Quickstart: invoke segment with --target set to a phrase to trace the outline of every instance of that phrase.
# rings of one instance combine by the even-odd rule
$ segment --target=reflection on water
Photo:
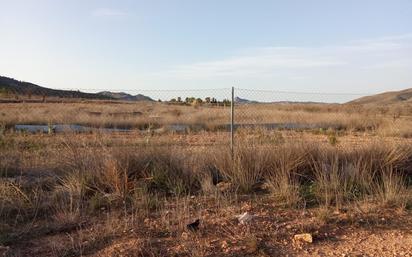
[[[138,131],[145,132],[148,130],[139,130],[127,128],[97,128],[86,126],[74,124],[67,124],[45,125],[36,125],[23,124],[19,125],[15,125],[14,130],[18,131],[22,131],[30,133],[51,133],[74,132],[78,133],[87,132],[97,131],[110,132],[125,132]],[[322,126],[315,124],[286,123],[285,123],[266,123],[262,124],[235,124],[234,127],[235,129],[240,128],[254,128],[277,129],[314,129],[323,128]],[[208,130],[206,126],[202,124],[172,124],[168,125],[163,126],[167,131],[172,132],[183,133],[192,130]],[[225,131],[230,130],[230,124],[225,124],[221,126],[218,126],[218,130]]]

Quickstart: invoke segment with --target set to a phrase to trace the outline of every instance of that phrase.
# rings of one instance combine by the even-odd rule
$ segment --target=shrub
[[[301,145],[296,146],[288,144],[288,145],[273,149],[270,158],[271,167],[265,174],[265,178],[273,195],[275,196],[276,201],[291,207],[296,206],[301,201],[300,188],[300,182],[299,170],[305,165],[306,157],[305,148]]]
[[[241,193],[250,193],[255,191],[257,185],[263,181],[263,175],[266,170],[268,170],[270,153],[267,149],[260,147],[253,146],[237,145],[232,158],[231,154],[227,152],[216,155],[215,160],[216,167],[226,179],[230,181]]]

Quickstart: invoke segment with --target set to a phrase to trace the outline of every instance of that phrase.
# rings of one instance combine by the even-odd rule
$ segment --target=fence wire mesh
[[[232,97],[231,88],[190,90],[127,90],[122,93],[103,91],[99,93],[84,93],[79,90],[55,90],[33,86],[27,83],[7,90],[0,87],[0,123],[3,131],[13,131],[19,133],[46,133],[50,134],[67,132],[86,133],[100,132],[115,135],[134,135],[129,137],[143,144],[192,146],[219,145],[230,146],[231,109]],[[304,139],[324,136],[322,140],[334,144],[340,141],[346,141],[345,136],[358,143],[353,137],[360,134],[372,137],[380,136],[393,137],[399,140],[412,136],[412,105],[393,105],[383,106],[354,100],[365,95],[353,94],[330,94],[241,89],[235,88],[233,101],[235,144],[244,142],[241,136],[246,133],[260,135],[263,143],[281,141],[285,138]]]
[[[229,145],[230,109],[230,89],[169,90],[155,90],[121,91],[127,93],[114,93],[107,91],[102,91],[98,94],[92,93],[83,93],[77,90],[50,92],[46,89],[28,90],[24,88],[17,88],[11,92],[3,90],[0,96],[1,105],[0,114],[0,123],[4,130],[20,133],[42,134],[62,134],[66,133],[87,134],[99,133],[108,134],[113,138],[128,138],[138,144],[187,146],[224,145]]]
[[[360,144],[364,141],[370,141],[380,137],[392,137],[395,141],[412,136],[412,106],[407,104],[382,105],[378,102],[372,103],[365,95],[355,94],[343,94],[290,92],[263,90],[235,89],[235,125],[238,137],[235,141],[245,142],[240,136],[246,134],[252,134],[260,139],[259,143],[277,142],[286,140],[322,143],[352,147]]]

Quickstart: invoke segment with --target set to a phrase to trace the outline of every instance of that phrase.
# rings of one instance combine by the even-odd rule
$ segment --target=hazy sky
[[[242,88],[313,92],[362,93],[377,92],[412,87],[412,0],[287,0],[282,1],[248,0],[148,0],[144,1],[50,0],[0,0],[0,74],[54,88],[76,88],[94,90],[103,89],[137,91],[141,89],[182,89],[238,87]]]

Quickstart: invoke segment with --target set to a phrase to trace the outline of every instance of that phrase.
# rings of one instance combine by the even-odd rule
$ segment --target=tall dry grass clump
[[[214,162],[217,171],[241,193],[249,193],[268,188],[278,203],[287,206],[309,205],[313,204],[325,206],[334,206],[339,209],[346,204],[357,200],[372,199],[384,205],[389,202],[399,205],[405,205],[410,199],[407,186],[411,176],[412,165],[412,147],[404,144],[383,144],[379,142],[371,142],[355,148],[343,148],[329,145],[299,144],[286,143],[278,145],[253,145],[249,141],[247,145],[237,145],[233,157],[228,153],[219,153],[215,155]]]
[[[351,170],[351,166],[341,154],[335,150],[327,149],[317,152],[311,155],[311,160],[313,177],[312,184],[313,193],[320,204],[327,206],[334,204],[339,209],[344,203],[344,201],[348,200],[352,197],[353,189],[355,178],[357,176],[356,171]]]
[[[215,166],[219,173],[235,187],[237,192],[242,193],[252,193],[263,180],[264,173],[268,170],[270,155],[270,151],[264,148],[254,146],[242,145],[237,145],[232,155],[230,151],[220,152],[216,154],[214,160]]]
[[[150,208],[157,203],[150,200],[163,197],[179,197],[199,192],[201,187],[199,176],[193,169],[193,161],[195,154],[191,154],[189,151],[166,146],[155,148],[149,146],[136,148],[112,148],[100,143],[101,139],[97,138],[95,143],[85,142],[81,148],[69,142],[67,144],[64,158],[65,162],[59,185],[56,191],[60,203],[65,204],[67,209],[81,213],[105,208],[114,208],[132,209],[144,207]],[[97,147],[99,151],[95,152]]]
[[[288,143],[284,145],[271,149],[269,169],[265,174],[266,181],[272,193],[275,197],[275,200],[280,203],[290,207],[295,207],[302,199],[300,185],[304,175],[304,173],[307,157],[307,152],[304,145],[298,144],[297,145]]]
[[[161,197],[193,195],[202,192],[215,192],[217,183],[227,180],[238,193],[252,193],[268,189],[278,202],[288,206],[296,206],[300,203],[313,203],[340,207],[346,203],[357,199],[371,197],[387,202],[393,202],[397,199],[407,199],[407,188],[412,172],[412,147],[404,144],[383,144],[379,142],[365,144],[356,148],[345,148],[327,145],[299,144],[290,142],[267,145],[251,143],[236,145],[233,157],[227,148],[200,148],[196,150],[166,146],[162,147],[127,147],[121,148],[111,147],[106,144],[108,138],[97,136],[94,140],[88,139],[83,142],[66,140],[55,157],[60,160],[50,160],[50,164],[56,165],[53,174],[57,179],[50,180],[47,185],[39,185],[39,189],[52,191],[45,195],[50,205],[57,203],[54,209],[70,213],[75,216],[94,209],[129,205],[136,202],[136,198],[147,200],[146,196]],[[2,161],[2,176],[7,177],[10,170],[21,169],[18,155],[0,155],[0,158],[14,156],[12,161]],[[33,195],[33,188],[25,189],[23,185],[13,183],[25,194]],[[8,179],[2,179],[3,189],[11,185]],[[6,206],[6,191],[10,192],[14,190],[3,190],[3,206]],[[19,176],[14,171],[12,176]]]
[[[412,155],[412,147],[407,145],[397,144],[392,144],[384,145],[378,142],[374,142],[362,146],[356,149],[342,149],[330,147],[316,149],[311,155],[312,179],[312,185],[313,192],[320,204],[328,206],[334,205],[338,208],[350,201],[367,198],[372,198],[379,201],[384,204],[395,199],[394,194],[398,197],[405,196],[407,182],[406,178],[410,176]],[[403,203],[398,202],[399,205],[406,205],[407,197],[402,197]]]
[[[409,189],[408,191],[407,179],[405,178],[405,174],[401,173],[397,170],[392,167],[386,167],[380,171],[380,180],[376,183],[376,187],[373,188],[374,194],[383,206],[390,207],[397,207],[406,208],[411,202],[411,193]]]
[[[0,184],[0,216],[3,219],[14,218],[16,222],[23,221],[22,217],[24,217],[27,213],[31,211],[33,207],[33,202],[32,195],[29,195],[29,192],[25,192],[18,183],[16,183],[1,181]]]

